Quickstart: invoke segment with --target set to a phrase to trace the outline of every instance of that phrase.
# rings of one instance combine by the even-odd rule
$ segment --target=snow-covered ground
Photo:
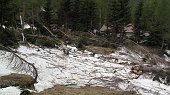
[[[134,63],[139,61],[142,57],[139,55],[123,47],[119,50],[112,54],[108,55],[103,55],[97,54],[94,56],[92,56],[92,53],[87,51],[82,52],[77,50],[75,47],[67,46],[67,49],[71,49],[69,55],[65,55],[60,47],[59,49],[40,48],[36,46],[32,45],[31,47],[21,46],[18,49],[18,55],[27,60],[28,62],[33,63],[36,67],[38,71],[39,76],[38,77],[38,82],[39,83],[35,84],[35,87],[38,92],[48,88],[50,88],[57,84],[62,84],[64,85],[76,87],[89,85],[92,86],[99,86],[112,88],[120,90],[135,91],[144,95],[170,95],[170,87],[152,80],[150,76],[146,75],[142,75],[137,79],[133,79],[137,76],[135,75],[130,73],[131,69],[131,67],[130,63],[134,62]],[[9,69],[11,68],[6,68],[8,65],[5,58],[4,58],[0,60],[1,62],[0,67],[2,71],[1,73],[0,71],[0,76],[8,74],[16,71]],[[118,62],[114,59],[112,58],[119,58]],[[0,90],[1,94],[2,90]],[[8,94],[3,94],[6,95]]]
[[[21,91],[18,87],[6,87],[8,88],[4,88],[0,89],[0,95],[20,95]]]
[[[166,54],[165,56],[165,60],[169,62],[170,62],[170,57],[169,58]],[[166,52],[170,55],[170,50],[166,50]]]
[[[170,50],[166,50],[166,51],[170,56]]]

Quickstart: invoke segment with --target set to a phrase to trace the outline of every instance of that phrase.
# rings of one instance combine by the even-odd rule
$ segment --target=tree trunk
[[[22,40],[25,44],[25,39],[26,41],[24,34],[24,23],[25,25],[24,21],[25,9],[25,4],[23,2],[23,10],[22,15],[20,12],[20,21],[22,29],[21,34],[22,32]]]
[[[162,50],[164,50],[164,39],[162,39],[161,51]]]
[[[21,33],[22,35],[22,41],[25,42],[25,37],[23,32],[24,28],[23,19],[22,21],[22,16],[20,14],[20,18],[22,29]]]
[[[11,65],[12,63],[14,64],[18,64],[13,66],[17,66],[18,67],[13,67],[14,70],[15,68],[21,70],[23,70],[23,71],[27,68],[22,66],[23,65],[27,65],[26,64],[29,65],[31,68],[32,66],[33,71],[30,72],[33,74],[34,80],[33,79],[32,84],[36,83],[37,81],[38,76],[38,72],[36,68],[33,63],[29,63],[29,62],[22,58],[18,55],[17,56],[16,52],[11,49],[0,44],[0,50],[2,50],[12,53],[12,55],[20,60],[18,63],[18,61],[14,63],[13,63],[13,59],[11,59]],[[25,64],[23,63],[27,63]],[[31,70],[30,68],[29,70]],[[18,65],[19,64],[21,65]],[[23,69],[21,69],[21,68],[22,68]],[[27,70],[26,71],[27,73]]]
[[[34,8],[33,10],[34,6],[32,4],[32,13],[31,11],[32,17],[32,23],[31,27],[32,31],[32,34],[34,34]]]
[[[102,21],[102,17],[101,8],[100,9],[100,17],[99,28],[103,27],[102,26],[102,22],[100,21]]]

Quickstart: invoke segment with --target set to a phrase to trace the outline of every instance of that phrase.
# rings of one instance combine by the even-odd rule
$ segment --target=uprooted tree
[[[10,61],[9,65],[7,66],[10,67],[15,70],[19,70],[18,71],[26,73],[32,76],[34,79],[31,83],[32,84],[36,83],[37,81],[38,73],[36,68],[33,63],[31,63],[27,61],[18,55],[17,56],[16,52],[9,48],[2,45],[0,45],[0,50],[4,51],[2,53],[3,56],[4,54],[4,57],[9,59]]]

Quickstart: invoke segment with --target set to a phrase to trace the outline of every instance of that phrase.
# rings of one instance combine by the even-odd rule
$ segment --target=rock
[[[27,90],[23,90],[20,94],[21,95],[31,95],[31,92]]]
[[[33,88],[34,86],[33,82],[34,80],[32,76],[23,74],[18,74],[12,73],[12,74],[4,76],[1,76],[0,79],[0,88],[2,88],[12,86],[18,86],[22,88]]]

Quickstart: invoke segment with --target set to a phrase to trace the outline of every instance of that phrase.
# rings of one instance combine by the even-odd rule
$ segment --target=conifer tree
[[[16,18],[16,12],[17,14],[16,8],[18,8],[14,5],[13,5],[11,0],[1,0],[0,3],[1,4],[0,9],[0,44],[4,45],[5,46],[11,46],[16,44],[17,42],[16,37],[15,39],[15,35],[13,31],[9,31],[9,29],[7,29],[8,27],[14,25],[14,21],[16,20],[15,16]]]
[[[74,0],[72,8],[72,14],[71,12],[72,20],[73,25],[72,26],[73,30],[81,30],[80,23],[81,25],[80,16],[80,12],[81,8],[80,10],[81,6],[81,0]]]
[[[161,47],[162,50],[164,46],[164,33],[165,35],[168,31],[167,19],[168,14],[167,14],[169,10],[168,11],[169,6],[168,5],[167,6],[168,2],[167,0],[163,0],[159,1],[152,1],[151,4],[148,5],[153,7],[152,11],[154,11],[154,13],[150,14],[150,19],[152,19],[148,21],[148,19],[145,19],[149,22],[148,29],[151,33],[151,35],[149,39],[148,38],[148,42],[147,44],[158,47]]]
[[[116,32],[120,33],[120,40],[122,41],[124,34],[124,26],[130,22],[130,12],[128,4],[129,4],[129,0],[114,0],[110,2],[110,6],[109,7],[110,11],[108,17],[109,22],[113,25],[114,25]]]
[[[50,30],[50,25],[52,22],[52,11],[51,4],[51,0],[46,0],[45,6],[44,7],[44,11],[41,11],[40,16],[41,14],[41,20],[45,26],[46,25]]]
[[[50,31],[51,30],[51,26],[53,19],[52,20],[53,15],[53,11],[51,5],[51,0],[46,0],[45,6],[43,7],[42,8],[40,13],[39,14],[40,19],[37,25],[39,30],[41,34],[46,35],[51,35],[47,29],[46,29],[47,27]]]
[[[72,18],[71,20],[72,16],[71,18],[71,12],[72,4],[71,0],[62,0],[60,6],[59,10],[58,11],[58,20],[60,25],[65,25],[67,29],[68,28],[72,26]]]
[[[143,4],[143,2],[144,1],[140,0],[137,5],[135,13],[135,14],[134,18],[135,16],[134,23],[134,27],[136,40],[138,43],[141,39],[140,36],[142,31],[145,30],[144,27],[145,26],[142,20]]]
[[[8,26],[13,25],[15,20],[16,20],[17,7],[13,4],[12,5],[12,0],[0,0],[0,5],[1,3],[0,8],[0,23],[1,29],[3,25]]]
[[[86,0],[82,2],[80,14],[81,28],[82,26],[83,31],[86,31],[91,30],[97,27],[98,26],[97,23],[97,18],[96,3],[92,0]]]

